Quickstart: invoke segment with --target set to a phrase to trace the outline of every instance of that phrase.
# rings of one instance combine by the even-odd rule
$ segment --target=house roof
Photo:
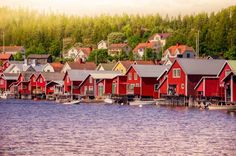
[[[138,51],[138,49],[145,48],[143,49],[148,48],[153,48],[156,43],[150,42],[146,42],[148,43],[140,43],[133,49],[134,50],[132,51],[137,53]]]
[[[116,44],[110,44],[109,49],[120,49],[126,47],[124,46],[128,46],[128,44],[126,43],[118,43]]]
[[[134,64],[134,61],[132,61],[126,60],[128,61],[118,61],[114,67],[113,66],[113,70],[118,64],[122,64],[126,69],[127,71],[129,69],[132,64]]]
[[[176,60],[180,65],[183,69],[186,74],[191,75],[217,75],[221,69],[224,64],[225,64],[226,60],[220,60],[212,59],[208,60],[204,59],[191,59],[181,58],[177,58]]]
[[[31,59],[47,59],[52,55],[48,54],[31,54],[26,58]]]
[[[5,73],[3,74],[6,80],[17,80],[19,75],[19,73]]]
[[[55,72],[60,72],[62,70],[63,66],[64,65],[59,62],[53,62],[55,63],[50,63],[50,64],[53,68]]]
[[[63,80],[64,76],[64,73],[56,72],[41,72],[40,74],[44,77],[46,81],[58,81]]]
[[[7,61],[11,64],[24,64],[24,61]]]
[[[37,72],[39,72],[43,71],[43,69],[44,65],[39,64],[31,67]]]
[[[68,66],[69,65],[71,69],[76,69],[80,70],[78,69],[83,70],[95,70],[96,68],[96,64],[93,62],[87,62],[83,63],[77,62],[68,62]]]
[[[24,77],[24,81],[29,81],[31,76],[35,73],[33,72],[21,72],[21,75]]]
[[[157,64],[153,61],[148,61],[139,60],[135,61],[135,64],[144,65],[153,65]]]
[[[29,65],[21,64],[10,64],[10,66],[5,69],[4,73],[8,73],[11,72],[12,69],[16,67],[18,68],[20,72],[25,71],[26,71],[33,66]]]
[[[88,70],[68,70],[67,73],[71,81],[82,81],[88,76],[90,71]]]
[[[24,50],[24,47],[22,46],[3,46],[5,47],[1,46],[0,47],[0,52],[4,52],[3,51],[4,48],[5,52],[20,52]]]
[[[160,39],[166,39],[172,34],[168,33],[157,33],[153,34],[150,38],[149,36],[149,40],[154,40],[154,38],[157,34],[158,35],[162,38]]]
[[[170,53],[170,55],[175,56],[177,51],[178,50],[180,54],[183,54],[188,51],[191,52],[195,52],[195,50],[193,48],[186,45],[182,45],[178,44],[177,45],[169,47],[168,49],[164,51],[163,55],[166,55],[169,51]]]
[[[97,69],[101,67],[101,65],[104,69],[105,70],[107,71],[112,70],[116,63],[100,63],[97,68]]]
[[[0,60],[9,60],[12,56],[12,54],[8,54],[4,53],[6,54],[3,53],[1,54],[0,55]]]
[[[157,77],[161,76],[162,73],[170,67],[171,66],[157,65],[132,65],[134,69],[140,77]]]
[[[91,74],[90,75],[95,79],[112,79],[116,77],[116,76],[123,75],[118,71],[93,71],[89,73]]]
[[[75,47],[75,48],[77,51],[81,51],[87,56],[89,56],[92,51],[92,48],[79,47]]]

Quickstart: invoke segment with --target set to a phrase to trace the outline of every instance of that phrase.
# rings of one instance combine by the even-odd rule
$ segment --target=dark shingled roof
[[[52,55],[48,54],[31,54],[26,58],[31,59],[47,59]]]
[[[93,62],[79,63],[81,62],[68,62],[68,66],[69,65],[71,69],[84,70],[95,70],[96,68],[96,64]]]
[[[63,80],[64,76],[64,73],[56,72],[43,72],[39,73],[42,74],[46,81],[58,81]]]

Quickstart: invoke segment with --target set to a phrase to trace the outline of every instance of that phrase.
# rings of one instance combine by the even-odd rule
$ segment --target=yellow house
[[[132,64],[134,64],[134,61],[118,61],[113,68],[112,71],[119,71],[123,74],[126,74],[127,71]]]

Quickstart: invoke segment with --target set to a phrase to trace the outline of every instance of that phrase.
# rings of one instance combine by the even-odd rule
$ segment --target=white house
[[[196,54],[194,49],[193,48],[186,45],[182,45],[178,44],[177,45],[169,47],[169,48],[165,50],[162,56],[162,61],[165,61],[169,59],[170,58],[195,58]]]
[[[97,48],[100,49],[108,49],[108,46],[106,41],[102,40],[98,43]]]
[[[159,42],[163,48],[166,44],[166,41],[167,39],[170,35],[170,33],[156,33],[152,35],[148,40],[150,42]]]
[[[65,58],[70,58],[74,60],[74,61],[78,61],[80,59],[84,62],[85,62],[92,51],[92,48],[85,48],[77,47],[73,47],[69,49],[64,55]]]

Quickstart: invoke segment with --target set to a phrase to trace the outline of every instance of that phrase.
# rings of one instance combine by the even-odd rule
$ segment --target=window
[[[47,71],[48,72],[50,72],[49,68]]]
[[[225,72],[225,76],[227,76],[230,72],[230,70],[226,70]]]
[[[159,84],[155,84],[154,87],[154,91],[156,91],[157,93],[158,89]]]
[[[134,80],[137,80],[138,78],[137,73],[134,73]]]
[[[139,83],[136,83],[136,87],[139,87]]]
[[[70,81],[69,76],[67,76],[67,81],[69,84]]]
[[[89,91],[93,91],[93,86],[89,86]]]
[[[190,53],[187,53],[187,58],[190,58]]]
[[[129,73],[128,76],[128,80],[132,80],[132,73]]]
[[[35,82],[35,80],[33,76],[32,78],[32,82]]]
[[[178,68],[174,69],[173,70],[173,78],[180,78],[180,69]]]
[[[93,83],[91,82],[93,81],[91,75],[89,78],[89,83]]]
[[[181,87],[181,89],[184,89],[184,84],[182,82]]]

